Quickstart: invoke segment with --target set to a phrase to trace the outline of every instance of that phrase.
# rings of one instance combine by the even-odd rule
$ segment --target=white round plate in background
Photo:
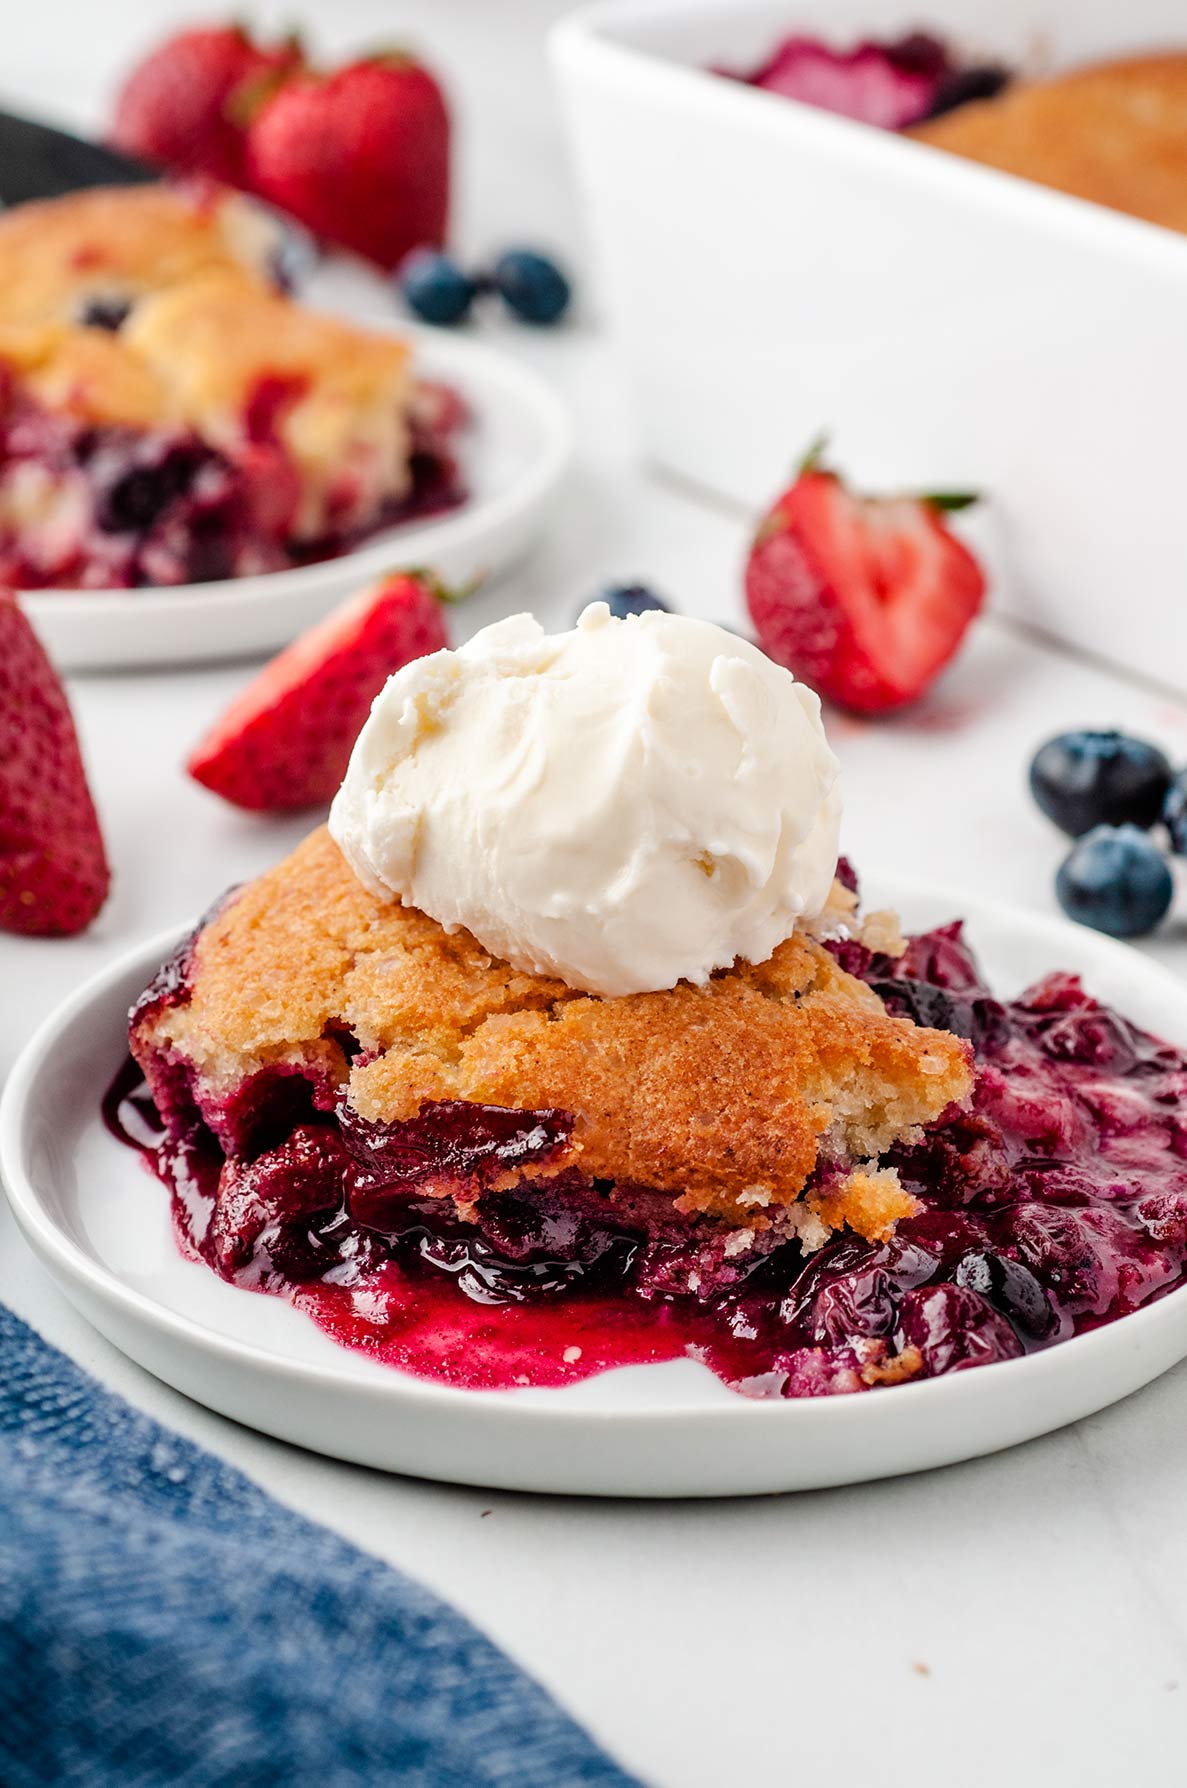
[[[402,567],[431,567],[449,584],[464,584],[505,568],[539,533],[572,457],[572,428],[564,408],[537,375],[501,353],[444,331],[369,320],[370,326],[394,328],[413,339],[418,374],[453,386],[468,403],[473,420],[459,442],[459,460],[468,500],[451,512],[390,527],[343,556],[291,570],[195,585],[107,591],[40,590],[22,593],[21,601],[51,656],[61,670],[92,670],[141,665],[189,664],[262,654],[282,647],[365,583]]]
[[[20,1228],[66,1294],[109,1340],[158,1377],[212,1409],[287,1441],[368,1466],[476,1485],[577,1494],[696,1497],[818,1488],[935,1467],[998,1450],[1062,1426],[1130,1394],[1187,1355],[1187,1288],[1103,1328],[1025,1358],[865,1394],[784,1401],[745,1400],[692,1360],[618,1369],[559,1390],[464,1391],[416,1379],[340,1348],[284,1300],[235,1288],[179,1254],[171,1233],[168,1196],[133,1153],[106,1133],[99,1102],[123,1055],[126,1010],[176,939],[167,935],[139,948],[85,985],[47,1021],[23,1052],[0,1102],[0,1166]],[[1132,949],[1061,922],[888,880],[870,885],[871,904],[890,901],[914,930],[963,914],[993,986],[1010,995],[1056,966],[1082,974],[1090,990],[1172,1042],[1187,1043],[1187,988]]]

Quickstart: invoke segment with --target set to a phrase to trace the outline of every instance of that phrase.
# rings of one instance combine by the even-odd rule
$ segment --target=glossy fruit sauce
[[[672,1220],[668,1201],[643,1188],[617,1189],[567,1173],[546,1193],[478,1195],[475,1222],[460,1222],[449,1201],[417,1194],[427,1177],[483,1185],[505,1166],[545,1157],[568,1132],[567,1114],[438,1104],[407,1126],[365,1126],[345,1110],[320,1109],[308,1083],[293,1076],[270,1090],[249,1147],[229,1162],[181,1088],[164,1124],[130,1060],[108,1093],[104,1114],[117,1136],[141,1151],[170,1190],[179,1245],[234,1284],[286,1297],[339,1342],[422,1377],[473,1388],[561,1385],[613,1366],[693,1356],[744,1395],[793,1397],[859,1391],[1016,1357],[1117,1318],[1183,1283],[1187,1258],[1187,1057],[1090,999],[1073,976],[1052,975],[1009,1004],[992,997],[956,924],[913,939],[902,958],[877,957],[853,942],[831,946],[845,967],[874,986],[890,1008],[971,1039],[978,1064],[971,1110],[949,1112],[916,1144],[889,1157],[922,1206],[884,1245],[843,1234],[812,1255],[759,1233],[742,1248],[728,1233]],[[144,996],[151,1001],[185,999],[185,955]]]

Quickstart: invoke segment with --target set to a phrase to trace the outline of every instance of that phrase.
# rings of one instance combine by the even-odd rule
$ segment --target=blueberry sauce
[[[1010,1003],[993,997],[956,923],[913,939],[902,958],[874,954],[852,941],[830,946],[845,967],[876,988],[890,1009],[972,1039],[978,1067],[974,1097],[890,1157],[920,1208],[882,1245],[843,1232],[814,1254],[760,1230],[743,1246],[707,1221],[684,1222],[657,1191],[590,1180],[570,1168],[506,1191],[495,1184],[507,1168],[545,1170],[572,1127],[563,1111],[516,1112],[441,1101],[404,1125],[364,1125],[329,1088],[278,1070],[260,1075],[217,1113],[200,1116],[188,1065],[159,1058],[150,1063],[153,1095],[130,1060],[112,1085],[103,1112],[116,1137],[139,1150],[170,1190],[180,1247],[241,1287],[286,1297],[338,1341],[416,1375],[471,1388],[562,1385],[614,1366],[693,1356],[743,1395],[794,1397],[860,1391],[1015,1358],[1116,1319],[1181,1285],[1187,1272],[1187,1058],[1089,997],[1073,976],[1053,974]],[[152,1004],[185,1000],[186,946],[143,997]],[[464,1191],[465,1219],[449,1195]]]

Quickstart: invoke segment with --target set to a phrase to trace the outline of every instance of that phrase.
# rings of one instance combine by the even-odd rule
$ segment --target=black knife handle
[[[31,200],[54,198],[82,188],[112,184],[148,183],[160,178],[160,171],[122,152],[31,119],[0,111],[0,206],[9,207]]]

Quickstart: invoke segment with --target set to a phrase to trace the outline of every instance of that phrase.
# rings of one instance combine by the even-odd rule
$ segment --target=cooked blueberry
[[[492,275],[493,284],[509,307],[521,320],[536,325],[549,325],[557,322],[567,309],[571,298],[571,286],[557,265],[545,256],[530,250],[512,250],[503,254],[496,263]]]
[[[952,992],[926,981],[904,976],[879,977],[868,973],[863,976],[891,1013],[907,1017],[920,1026],[945,1030],[981,1046],[1001,1036],[1004,1028],[1004,1012],[999,1002],[989,997],[962,992]]]
[[[1134,825],[1116,827],[1099,826],[1080,839],[1057,872],[1056,889],[1061,906],[1070,918],[1116,937],[1125,938],[1143,936],[1155,928],[1169,909],[1173,894],[1173,881],[1166,863],[1149,836]]]
[[[956,1284],[975,1291],[1009,1318],[1016,1328],[1037,1339],[1049,1335],[1058,1321],[1043,1288],[1027,1266],[987,1249],[969,1250],[960,1260],[953,1275]]]
[[[200,448],[181,443],[157,453],[138,454],[135,446],[122,450],[118,443],[101,447],[91,458],[90,468],[96,491],[96,522],[107,533],[142,532],[153,526],[170,504],[190,488],[202,464],[216,457]]]
[[[938,80],[948,74],[951,65],[948,49],[942,39],[923,31],[912,31],[882,46],[883,55],[893,68]]]
[[[89,299],[82,310],[79,320],[84,326],[100,328],[116,333],[123,325],[131,309],[131,299],[110,294],[105,296],[97,295]]]
[[[1187,769],[1180,771],[1174,776],[1164,802],[1163,817],[1169,833],[1172,847],[1177,854],[1187,855]]]
[[[435,325],[448,326],[459,324],[468,316],[475,294],[475,283],[449,256],[437,251],[425,249],[415,253],[404,262],[399,275],[403,295],[413,312],[424,321]]]
[[[96,494],[95,519],[108,535],[146,531],[163,513],[190,486],[202,460],[200,452],[180,444],[154,456],[138,456],[133,446],[128,452],[115,445],[99,450],[89,464]]]
[[[1000,65],[984,64],[961,69],[941,79],[927,115],[928,119],[936,118],[970,102],[994,98],[1011,80],[1010,71]]]
[[[606,603],[613,617],[624,620],[653,610],[667,612],[668,604],[646,586],[641,584],[610,585],[600,592],[600,599]]]
[[[1162,751],[1147,742],[1113,731],[1067,731],[1045,743],[1035,755],[1030,768],[1030,788],[1040,809],[1071,837],[1079,837],[1097,825],[1151,827],[1160,817],[1171,779],[1171,766]]]
[[[971,1288],[944,1282],[908,1291],[901,1302],[896,1340],[899,1351],[911,1346],[919,1350],[926,1375],[939,1375],[1017,1357],[1023,1350],[1012,1325],[990,1303]]]

